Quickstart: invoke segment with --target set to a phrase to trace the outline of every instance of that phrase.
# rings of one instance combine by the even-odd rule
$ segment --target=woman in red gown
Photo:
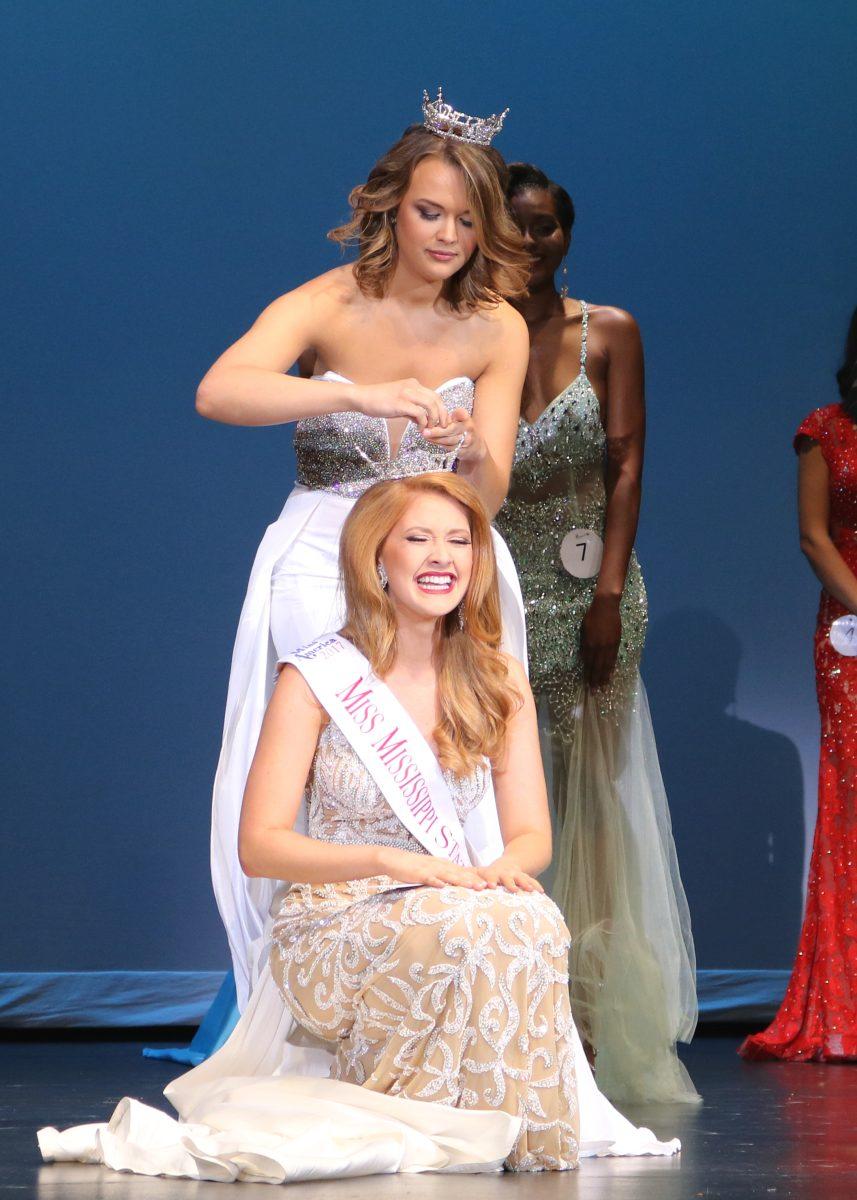
[[[801,546],[823,586],[815,636],[815,665],[821,724],[818,812],[808,883],[807,904],[795,966],[778,1014],[765,1032],[746,1038],[739,1053],[752,1060],[840,1061],[857,1059],[857,615],[857,466],[857,309],[848,334],[845,362],[837,376],[843,402],[814,410],[800,425],[794,443],[799,456],[799,500]]]

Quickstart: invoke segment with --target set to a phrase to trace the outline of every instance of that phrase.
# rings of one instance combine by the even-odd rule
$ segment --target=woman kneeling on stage
[[[322,638],[286,659],[266,715],[244,798],[239,838],[241,863],[248,875],[296,881],[273,904],[271,972],[298,1025],[334,1048],[333,1077],[379,1092],[463,1108],[501,1110],[522,1121],[505,1165],[518,1170],[568,1169],[577,1165],[578,1123],[567,970],[569,936],[559,911],[534,877],[551,861],[551,832],[533,701],[522,666],[500,651],[500,610],[489,522],[474,489],[453,475],[431,475],[379,484],[362,498],[344,524],[340,555],[347,614],[342,633]],[[306,787],[308,837],[294,831]]]

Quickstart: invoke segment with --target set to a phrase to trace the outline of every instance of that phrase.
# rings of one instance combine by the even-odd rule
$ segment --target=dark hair
[[[517,162],[508,164],[508,180],[506,184],[506,196],[509,201],[522,192],[532,190],[543,190],[549,193],[554,203],[558,219],[565,235],[569,236],[575,220],[575,208],[569,193],[559,184],[551,180],[541,169],[530,163]]]
[[[852,315],[846,340],[844,361],[836,376],[843,409],[857,423],[857,308]]]

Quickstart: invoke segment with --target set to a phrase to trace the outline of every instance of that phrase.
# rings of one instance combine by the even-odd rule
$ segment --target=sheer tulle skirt
[[[559,721],[546,696],[540,705],[544,755],[550,770],[556,826],[555,862],[552,893],[573,935],[570,965],[572,1007],[577,1027],[594,1052],[599,1087],[615,1102],[669,1101],[696,1102],[700,1099],[676,1052],[675,1041],[689,1041],[696,1025],[695,959],[687,904],[679,873],[668,808],[645,690],[639,677],[627,703],[604,714],[594,693],[581,685],[571,724]]]

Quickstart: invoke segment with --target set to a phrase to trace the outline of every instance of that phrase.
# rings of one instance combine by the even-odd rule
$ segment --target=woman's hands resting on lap
[[[544,892],[544,888],[536,878],[523,871],[514,863],[502,857],[485,867],[476,868],[477,873],[492,888],[500,887],[512,892]]]
[[[462,867],[444,858],[416,853],[391,847],[378,847],[379,873],[386,875],[399,882],[434,887],[458,886],[481,890],[500,887],[512,892],[544,892],[543,888],[536,879],[523,872],[513,863],[502,858],[485,867]]]

